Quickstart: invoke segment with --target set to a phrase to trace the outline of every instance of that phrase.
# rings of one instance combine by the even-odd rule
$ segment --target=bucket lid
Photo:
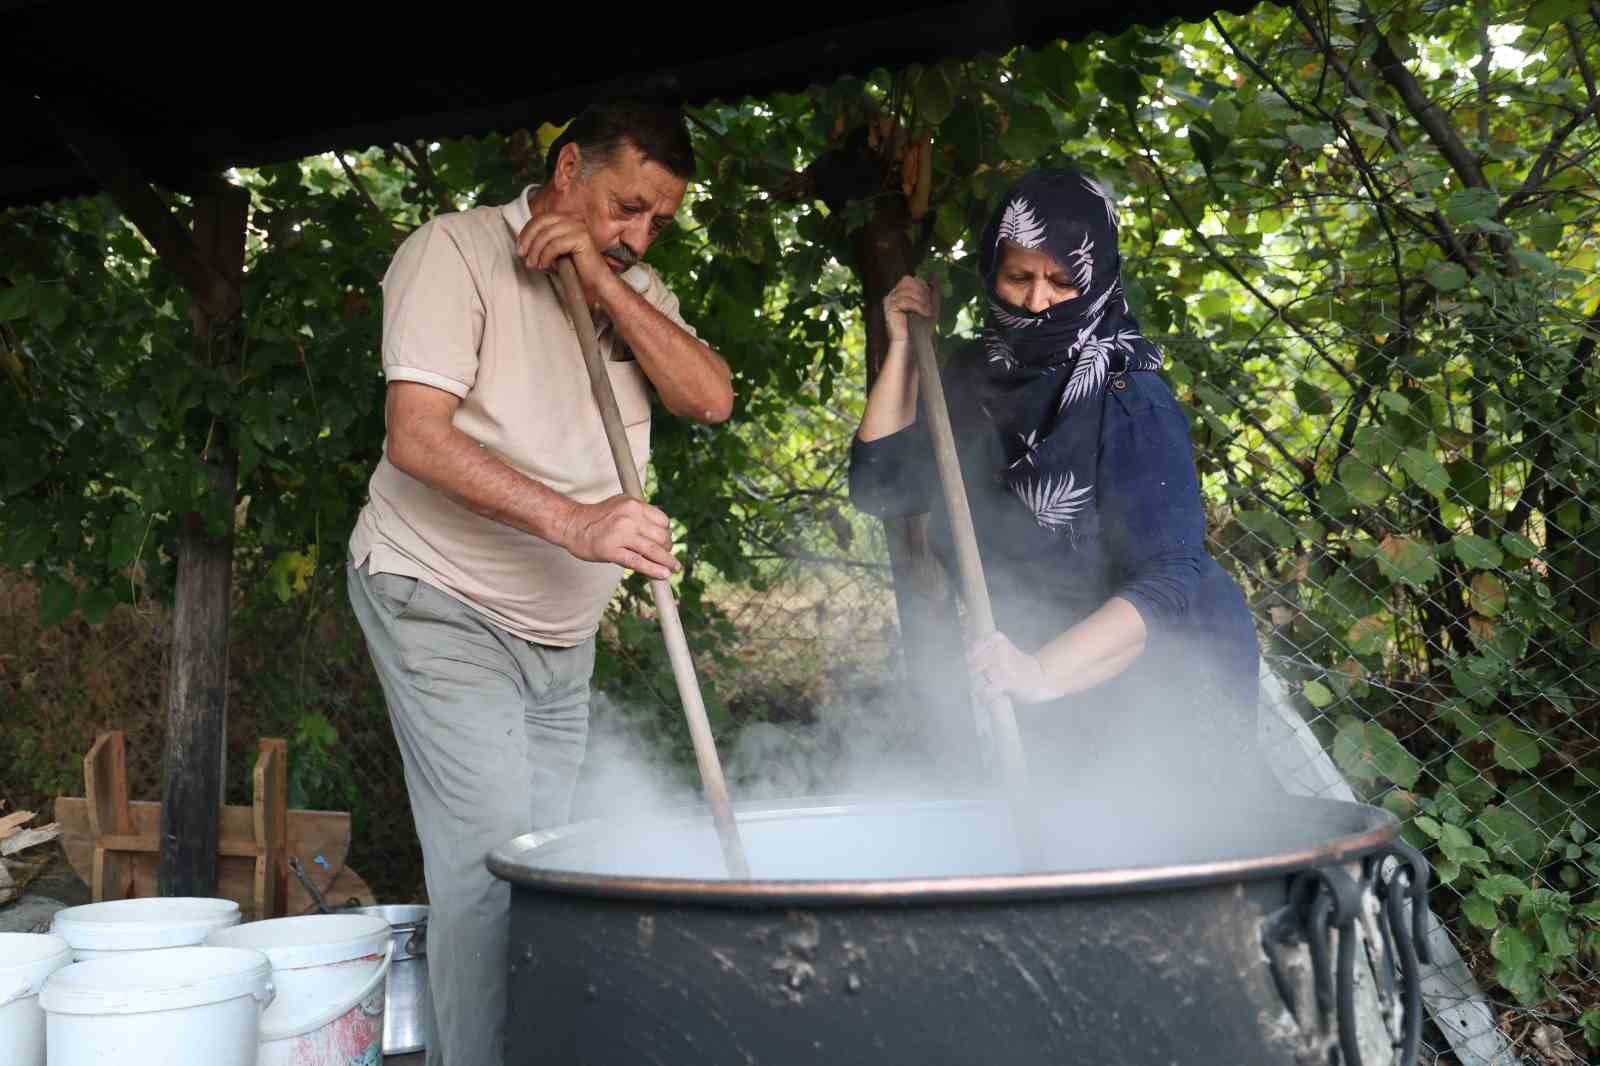
[[[49,975],[72,961],[70,945],[60,937],[49,934],[2,932],[0,936],[0,1005],[16,999],[36,995]]]
[[[354,914],[318,914],[270,919],[242,924],[215,931],[204,939],[209,946],[255,949],[266,954],[276,971],[334,964],[383,954],[390,937],[390,924],[378,916]]]
[[[190,946],[163,949],[96,958],[75,963],[54,972],[45,983],[39,998],[40,1006],[48,1013],[83,1015],[118,1015],[146,1013],[221,1003],[247,995],[268,1002],[273,994],[270,962],[261,952],[245,949]]]
[[[196,897],[146,897],[93,903],[63,909],[55,914],[50,931],[66,940],[73,948],[102,951],[139,950],[200,944],[211,931],[237,924],[240,919],[239,903],[228,899]]]

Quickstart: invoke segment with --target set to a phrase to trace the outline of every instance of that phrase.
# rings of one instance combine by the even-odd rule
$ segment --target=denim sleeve
[[[1114,594],[1132,603],[1150,630],[1169,624],[1189,613],[1200,582],[1205,554],[1205,521],[1187,421],[1164,383],[1150,374],[1130,374],[1132,403],[1108,398],[1103,428],[1100,496],[1105,543],[1114,571]]]
[[[850,500],[857,509],[880,518],[900,517],[930,511],[933,499],[932,492],[931,446],[925,426],[920,419],[899,432],[866,443],[857,436],[852,438],[849,472]]]

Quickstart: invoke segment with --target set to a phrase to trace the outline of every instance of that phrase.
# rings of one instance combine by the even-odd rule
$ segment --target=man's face
[[[672,220],[687,190],[687,183],[656,162],[647,160],[637,148],[626,144],[608,166],[598,168],[584,181],[574,161],[570,165],[566,156],[577,154],[572,145],[565,149],[558,165],[559,210],[571,211],[582,216],[590,234],[614,272],[621,273],[642,258],[654,240]]]

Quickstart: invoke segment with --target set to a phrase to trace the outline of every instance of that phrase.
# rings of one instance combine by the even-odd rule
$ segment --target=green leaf
[[[1330,126],[1322,124],[1311,125],[1291,124],[1286,128],[1286,133],[1295,144],[1308,151],[1314,151],[1334,141],[1336,135],[1334,129]]]
[[[1325,708],[1335,701],[1334,693],[1319,681],[1310,681],[1305,686],[1303,690],[1308,700],[1317,708]]]
[[[1364,723],[1350,716],[1341,718],[1334,745],[1334,760],[1346,773],[1368,783],[1375,782],[1380,776],[1404,788],[1411,789],[1420,777],[1421,765],[1400,743],[1388,729],[1376,723]],[[1445,826],[1445,833],[1455,827]],[[1471,842],[1467,836],[1466,845]]]
[[[1538,924],[1544,938],[1547,952],[1556,958],[1565,958],[1576,954],[1577,948],[1571,937],[1567,917],[1565,913],[1548,913],[1539,915]]]
[[[1240,510],[1235,512],[1234,518],[1243,528],[1281,548],[1293,548],[1297,542],[1298,536],[1294,526],[1275,511]]]
[[[1380,571],[1391,580],[1404,583],[1416,588],[1423,588],[1439,575],[1439,567],[1429,546],[1418,538],[1389,535],[1381,543],[1376,557]]]
[[[0,322],[9,321],[21,318],[30,313],[35,295],[35,287],[30,282],[0,289]]]
[[[1453,543],[1456,556],[1469,569],[1487,570],[1500,569],[1504,562],[1504,556],[1500,549],[1493,541],[1471,534],[1458,534],[1454,539]]]
[[[1494,743],[1494,755],[1496,763],[1506,769],[1517,771],[1528,771],[1537,767],[1541,758],[1540,744],[1536,737],[1518,728],[1509,720],[1503,720],[1494,726],[1491,733]]]
[[[1208,318],[1228,318],[1232,312],[1231,294],[1223,290],[1212,290],[1200,298],[1195,305],[1200,314]]]
[[[97,625],[104,621],[118,602],[117,593],[105,588],[96,588],[89,591],[82,599],[79,605],[86,622],[92,625]]]
[[[916,118],[918,122],[930,126],[937,126],[949,116],[954,108],[956,97],[955,91],[942,70],[937,67],[923,69],[911,89],[916,108]]]
[[[1345,774],[1367,784],[1375,783],[1378,776],[1375,765],[1367,748],[1364,723],[1352,717],[1341,717],[1339,727],[1334,740],[1333,753],[1335,762]]]
[[[1507,532],[1501,535],[1500,540],[1506,551],[1518,558],[1528,560],[1536,558],[1538,554],[1538,548],[1527,538],[1519,534]]]
[[[34,562],[48,549],[51,538],[51,530],[45,525],[28,525],[5,540],[0,550],[0,557],[9,567],[18,568]]]
[[[1469,895],[1463,898],[1461,905],[1462,911],[1473,925],[1483,930],[1492,930],[1500,926],[1500,917],[1493,903],[1480,895]]]
[[[1539,972],[1534,963],[1530,962],[1513,966],[1498,964],[1495,969],[1496,980],[1514,996],[1521,1004],[1532,1007],[1536,1005],[1544,999]],[[1502,927],[1502,931],[1512,927]]]
[[[1547,253],[1554,251],[1560,246],[1564,227],[1563,221],[1558,215],[1547,213],[1535,216],[1527,225],[1527,234],[1539,251]]]
[[[1225,134],[1230,135],[1236,130],[1240,114],[1239,109],[1230,96],[1220,93],[1211,103],[1211,114],[1213,123],[1218,130]]]
[[[47,628],[53,626],[67,618],[76,606],[77,590],[72,584],[57,577],[51,577],[44,585],[39,594],[38,616],[40,627]]]
[[[1506,925],[1498,929],[1491,939],[1490,948],[1493,957],[1508,968],[1514,968],[1531,964],[1537,955],[1532,941],[1518,927]]]
[[[144,516],[130,511],[117,516],[111,524],[106,563],[108,568],[115,570],[134,560],[139,553],[146,527]]]
[[[1408,414],[1411,408],[1411,402],[1407,397],[1392,391],[1386,390],[1379,393],[1378,397],[1380,402],[1389,410],[1398,414]]]
[[[1442,497],[1450,485],[1450,475],[1432,452],[1416,448],[1407,448],[1400,456],[1401,465],[1411,480],[1435,497]]]
[[[1297,402],[1304,413],[1311,414],[1330,414],[1334,409],[1333,401],[1327,392],[1301,378],[1294,383],[1293,392]]]
[[[1442,827],[1438,821],[1425,815],[1417,815],[1414,820],[1414,824],[1431,838],[1437,840],[1442,832]]]
[[[1584,1040],[1592,1048],[1600,1047],[1600,1009],[1595,1009],[1584,1012],[1579,1019],[1584,1036]]]
[[[1474,886],[1474,891],[1494,903],[1498,903],[1508,897],[1526,895],[1530,890],[1528,884],[1516,877],[1506,874],[1496,874],[1477,879]]]
[[[1565,19],[1579,15],[1584,10],[1584,0],[1538,0],[1524,17],[1527,25],[1537,27],[1548,27]]]
[[[1492,805],[1485,808],[1475,821],[1480,833],[1493,851],[1507,859],[1514,860],[1529,867],[1539,859],[1543,849],[1544,837],[1528,818],[1511,806]]]
[[[1414,788],[1421,775],[1421,763],[1405,749],[1398,739],[1386,727],[1370,722],[1367,727],[1369,742],[1373,748],[1376,764],[1381,774],[1390,781],[1406,789]]]
[[[1375,507],[1382,503],[1392,491],[1392,487],[1386,478],[1362,458],[1352,455],[1345,458],[1340,464],[1338,472],[1339,481],[1354,499],[1368,506]]]
[[[1492,190],[1481,188],[1469,188],[1454,192],[1446,200],[1445,211],[1450,219],[1458,223],[1463,223],[1478,219],[1488,219],[1493,217],[1497,211],[1499,202],[1498,197]]]
[[[998,138],[1001,149],[1014,159],[1033,160],[1059,146],[1061,140],[1049,113],[1040,107],[1019,101],[1007,111],[1008,129]]]
[[[1464,268],[1454,262],[1439,262],[1430,267],[1424,275],[1428,283],[1441,292],[1452,292],[1464,287],[1469,277]]]

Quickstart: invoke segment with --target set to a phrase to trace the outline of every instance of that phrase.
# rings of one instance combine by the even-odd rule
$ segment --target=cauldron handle
[[[1311,956],[1319,1030],[1331,1044],[1332,1014],[1337,1016],[1338,1061],[1345,1066],[1362,1066],[1357,1034],[1354,994],[1355,927],[1361,906],[1361,887],[1338,865],[1303,871],[1291,881],[1288,904],[1262,919],[1262,943],[1276,990],[1297,1022],[1301,1021],[1292,985],[1283,972],[1278,949],[1296,941],[1305,942]],[[1384,911],[1386,941],[1393,943],[1401,971],[1404,1033],[1400,1043],[1399,1066],[1415,1066],[1419,1056],[1423,1009],[1419,961],[1428,962],[1424,917],[1430,871],[1423,854],[1398,840],[1367,858],[1366,868]],[[1336,966],[1329,967],[1328,938],[1331,928],[1340,932]],[[1385,879],[1384,862],[1392,856],[1398,862]],[[1408,923],[1403,901],[1409,899],[1414,910]],[[1389,964],[1392,955],[1385,949],[1384,964]]]

